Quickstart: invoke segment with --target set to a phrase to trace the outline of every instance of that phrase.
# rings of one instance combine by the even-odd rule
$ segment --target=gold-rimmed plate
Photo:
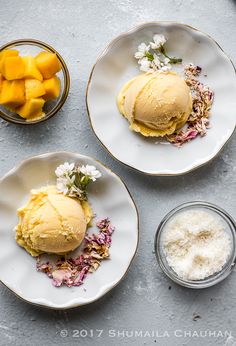
[[[231,136],[235,128],[236,120],[236,85],[235,70],[231,61],[216,42],[209,36],[187,25],[169,22],[158,22],[156,23],[145,23],[121,35],[111,42],[98,59],[92,70],[87,88],[87,106],[90,122],[96,136],[112,156],[124,164],[144,173],[152,175],[181,175],[207,163],[214,158]],[[130,131],[127,121],[120,115],[116,103],[116,96],[125,82],[140,73],[137,62],[133,57],[138,45],[142,42],[148,43],[156,33],[164,34],[167,39],[167,49],[171,56],[183,57],[183,64],[190,63],[201,66],[203,70],[201,80],[211,88],[215,94],[214,102],[211,111],[211,128],[205,137],[196,139],[184,145],[180,149],[166,142],[155,139],[147,139],[136,133]]]
[[[126,186],[118,176],[99,162],[89,157],[74,153],[62,152],[56,152],[33,157],[24,161],[4,176],[0,181],[0,264],[0,281],[18,296],[26,301],[37,305],[57,309],[66,309],[93,303],[118,284],[125,275],[132,261],[137,250],[139,234],[138,225],[138,213],[134,202]],[[24,249],[18,246],[15,240],[15,227],[18,222],[17,209],[26,203],[29,197],[31,189],[49,185],[55,184],[55,168],[63,162],[74,162],[81,165],[87,164],[96,166],[102,174],[101,178],[89,187],[89,201],[96,216],[93,222],[94,226],[89,229],[89,233],[97,232],[96,227],[96,220],[108,216],[116,229],[112,237],[112,244],[110,248],[110,258],[103,262],[96,272],[89,274],[82,285],[78,287],[64,287],[57,288],[53,286],[51,280],[44,274],[36,271],[36,260],[29,255]]]

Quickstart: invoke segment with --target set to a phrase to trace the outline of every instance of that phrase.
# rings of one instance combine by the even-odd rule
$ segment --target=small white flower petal
[[[170,60],[169,58],[164,58],[163,63],[166,65],[168,65]]]
[[[148,72],[150,69],[150,67],[148,67],[141,65],[140,68],[140,70],[144,72]]]
[[[68,164],[70,163],[66,162],[65,163],[57,167],[57,169],[55,171],[56,176],[59,177],[63,176],[67,174],[71,174],[74,169],[75,166],[74,163]]]
[[[150,50],[150,45],[146,45],[145,43],[141,43],[138,47],[138,51],[144,53],[144,54]]]
[[[67,194],[68,190],[68,188],[67,184],[68,180],[65,178],[58,178],[57,181],[57,187],[58,191],[62,193]]]
[[[88,165],[84,166],[84,164],[80,169],[81,173],[89,177],[92,181],[97,181],[95,180],[101,177],[101,173],[97,170],[95,166]]]
[[[155,34],[153,37],[153,42],[150,42],[150,45],[152,49],[158,49],[165,44],[166,40],[164,36],[165,35],[159,34]]]
[[[61,166],[57,167],[57,169],[55,171],[56,176],[59,177],[63,175],[64,173],[63,168],[62,170]]]
[[[150,69],[151,65],[151,61],[150,61],[146,58],[142,58],[144,59],[139,60],[140,68],[141,71],[148,72]]]
[[[148,52],[150,49],[150,45],[146,45],[145,43],[141,43],[138,47],[138,51],[135,53],[134,57],[137,59],[141,59],[145,57],[147,51]]]
[[[137,59],[141,59],[146,55],[142,52],[139,51],[135,53],[134,57]]]
[[[161,62],[158,55],[156,54],[153,55],[154,57],[153,63],[157,66],[155,67],[160,68],[161,64]]]
[[[168,65],[162,66],[161,69],[163,72],[166,72],[170,70],[171,69],[171,65],[170,64]]]
[[[154,42],[150,42],[150,45],[153,50],[155,50],[159,48],[159,46],[157,46]]]

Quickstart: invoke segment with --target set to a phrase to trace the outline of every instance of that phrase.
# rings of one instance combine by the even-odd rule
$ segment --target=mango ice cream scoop
[[[92,212],[87,202],[81,202],[77,199],[66,196],[58,192],[56,186],[49,186],[36,190],[32,190],[30,199],[26,205],[18,210],[18,214],[20,219],[19,223],[16,228],[16,240],[20,246],[24,247],[32,256],[37,256],[42,253],[64,254],[75,249],[80,245],[84,238],[88,224],[92,218]]]
[[[192,99],[190,89],[184,80],[177,73],[171,72],[159,72],[155,73],[147,73],[139,75],[126,83],[121,90],[117,98],[118,107],[120,112],[126,117],[130,124],[130,129],[147,137],[161,136],[170,135],[182,127],[186,122],[192,110]]]

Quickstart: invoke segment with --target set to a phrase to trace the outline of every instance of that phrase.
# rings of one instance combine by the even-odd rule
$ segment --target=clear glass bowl
[[[17,114],[7,109],[2,105],[0,105],[0,117],[9,122],[17,124],[27,125],[36,124],[47,120],[55,115],[61,108],[65,102],[67,98],[69,92],[70,84],[70,78],[68,69],[63,59],[59,53],[53,48],[49,45],[43,42],[37,40],[31,39],[22,39],[18,40],[12,41],[4,45],[0,48],[0,52],[6,49],[17,49],[21,55],[36,55],[43,50],[44,51],[48,51],[56,54],[60,62],[62,67],[61,71],[56,74],[60,78],[61,84],[61,89],[60,94],[58,98],[54,100],[46,102],[43,111],[45,112],[45,116],[41,119],[33,121],[27,121],[23,118],[22,118]]]
[[[189,288],[200,289],[209,287],[214,285],[220,282],[226,278],[231,272],[235,264],[236,256],[236,225],[232,217],[226,212],[222,209],[215,205],[205,202],[199,201],[195,201],[180,205],[167,214],[161,222],[157,230],[155,238],[155,252],[157,260],[161,268],[166,275],[172,280],[177,283],[181,285]],[[220,272],[218,272],[211,276],[201,280],[185,280],[179,277],[175,272],[169,265],[166,259],[164,248],[162,242],[162,238],[165,231],[167,223],[175,217],[178,213],[192,209],[199,209],[209,211],[213,214],[215,214],[220,217],[230,238],[231,242],[231,252],[229,256],[227,261]]]

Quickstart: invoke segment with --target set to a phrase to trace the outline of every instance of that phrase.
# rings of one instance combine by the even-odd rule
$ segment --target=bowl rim
[[[23,39],[17,39],[9,42],[5,44],[0,47],[0,52],[6,49],[16,46],[21,46],[26,45],[37,46],[46,49],[46,50],[56,54],[60,62],[62,67],[62,71],[64,79],[64,87],[63,92],[60,98],[58,103],[47,113],[45,117],[34,121],[23,121],[21,118],[17,119],[9,118],[0,108],[0,117],[6,121],[19,125],[34,125],[45,121],[51,118],[61,109],[65,102],[68,96],[70,87],[70,78],[69,71],[66,64],[64,60],[57,50],[50,45],[42,41],[36,39],[27,38]]]
[[[155,235],[154,242],[154,250],[156,257],[158,263],[161,269],[167,277],[176,283],[182,286],[193,289],[202,289],[210,287],[215,285],[227,278],[232,271],[235,265],[236,261],[236,225],[235,221],[231,215],[223,209],[217,205],[206,201],[199,200],[199,201],[186,202],[174,208],[166,214],[159,224]],[[173,218],[177,213],[185,210],[192,207],[197,207],[210,210],[214,212],[227,222],[230,231],[232,236],[232,247],[231,254],[226,263],[225,268],[220,271],[215,273],[211,276],[201,280],[185,280],[181,278],[175,273],[170,272],[169,266],[164,263],[162,254],[160,253],[161,241],[160,239],[165,226],[167,222]]]
[[[132,34],[133,34],[139,30],[152,25],[166,25],[164,24],[173,25],[177,25],[197,32],[205,36],[217,45],[217,46],[221,51],[226,59],[230,62],[234,70],[235,75],[236,77],[236,68],[232,60],[226,53],[220,45],[215,39],[205,32],[185,23],[165,20],[161,21],[152,21],[144,22],[129,29],[130,30],[125,31],[118,35],[113,39],[110,42],[98,56],[91,70],[88,81],[86,91],[86,104],[87,112],[90,124],[94,134],[100,143],[103,147],[109,154],[114,160],[135,171],[139,173],[144,174],[148,176],[181,176],[194,171],[199,168],[202,167],[211,162],[219,155],[230,140],[235,132],[236,128],[236,123],[232,132],[225,142],[221,146],[218,151],[204,161],[200,164],[195,164],[192,168],[184,170],[180,172],[176,173],[167,173],[149,172],[143,169],[136,168],[134,165],[129,164],[118,158],[112,153],[103,141],[97,134],[93,126],[93,123],[89,108],[88,96],[91,83],[96,65],[102,60],[113,46],[121,39]]]
[[[66,151],[57,151],[53,152],[48,152],[38,155],[31,156],[18,162],[16,165],[2,176],[0,176],[0,184],[8,176],[16,173],[21,167],[29,162],[33,159],[44,159],[49,158],[52,156],[66,154],[79,157],[84,159],[88,158],[93,160],[98,163],[103,167],[111,174],[115,176],[119,182],[123,185],[129,196],[134,209],[135,210],[137,225],[136,232],[137,230],[137,240],[135,250],[128,264],[126,269],[123,274],[116,283],[112,285],[110,289],[106,290],[97,298],[89,302],[85,303],[80,303],[76,305],[64,307],[57,306],[52,306],[44,304],[33,302],[24,298],[12,288],[11,288],[5,283],[0,279],[0,283],[4,286],[22,301],[34,306],[50,310],[61,310],[61,311],[78,308],[79,307],[90,305],[98,301],[106,295],[123,281],[123,280],[127,275],[130,268],[137,254],[139,246],[140,240],[140,217],[138,208],[136,203],[128,187],[122,178],[110,168],[105,164],[99,160],[93,157],[88,155],[84,155],[78,152]]]

